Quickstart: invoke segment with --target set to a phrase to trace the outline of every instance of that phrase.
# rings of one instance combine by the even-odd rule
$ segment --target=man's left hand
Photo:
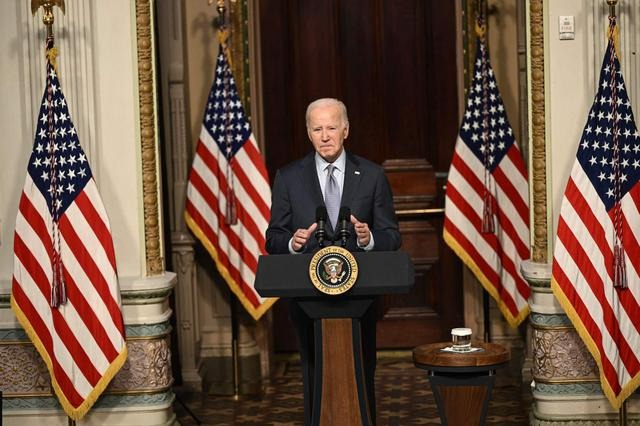
[[[358,243],[359,247],[366,247],[369,243],[371,239],[371,235],[369,227],[367,223],[363,223],[358,220],[355,216],[351,215],[350,218],[351,223],[354,225],[355,230]]]

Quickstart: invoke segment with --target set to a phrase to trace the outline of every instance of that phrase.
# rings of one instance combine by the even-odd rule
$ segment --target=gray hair
[[[338,106],[340,110],[343,124],[347,127],[349,123],[346,106],[343,102],[335,98],[321,98],[316,100],[315,100],[308,105],[305,116],[306,124],[308,128],[309,124],[309,120],[311,111],[319,107],[332,106]]]

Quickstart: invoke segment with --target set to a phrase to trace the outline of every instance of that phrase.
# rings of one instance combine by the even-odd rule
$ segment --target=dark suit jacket
[[[325,205],[315,166],[314,151],[303,158],[284,167],[277,172],[272,189],[271,219],[266,234],[266,251],[271,254],[288,254],[288,244],[294,232],[300,228],[307,228],[316,221],[316,207]],[[395,214],[390,186],[381,166],[361,157],[347,153],[344,182],[341,201],[341,206],[350,208],[352,213],[359,221],[368,223],[374,239],[374,251],[388,251],[397,250],[402,243]],[[349,223],[350,238],[347,242],[347,249],[354,251],[358,250],[353,224]],[[317,251],[319,247],[316,239],[312,236],[303,250],[308,253]],[[333,236],[332,226],[328,222],[326,228],[329,239]]]

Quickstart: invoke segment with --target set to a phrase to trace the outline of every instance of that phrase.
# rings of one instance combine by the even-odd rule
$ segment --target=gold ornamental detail
[[[531,98],[531,124],[532,144],[531,148],[532,162],[531,177],[532,181],[533,211],[533,228],[532,261],[539,263],[547,263],[548,259],[547,196],[545,118],[545,84],[544,51],[543,0],[530,0],[530,24]]]
[[[164,261],[161,254],[160,230],[159,205],[158,164],[156,145],[154,94],[154,75],[152,47],[153,43],[152,32],[151,5],[149,0],[136,0],[136,23],[139,101],[143,199],[146,270],[148,276],[158,275],[164,272]]]

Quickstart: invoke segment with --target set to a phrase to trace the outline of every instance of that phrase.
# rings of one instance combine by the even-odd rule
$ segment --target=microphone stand
[[[341,247],[345,248],[347,245],[347,241],[349,237],[349,231],[348,227],[349,223],[350,211],[349,207],[341,207],[338,220],[338,227],[337,234],[340,239]]]
[[[316,239],[320,248],[324,248],[325,244],[324,242],[326,235],[325,227],[326,223],[327,215],[326,208],[323,206],[319,206],[316,210],[316,220],[317,226],[315,234]]]

